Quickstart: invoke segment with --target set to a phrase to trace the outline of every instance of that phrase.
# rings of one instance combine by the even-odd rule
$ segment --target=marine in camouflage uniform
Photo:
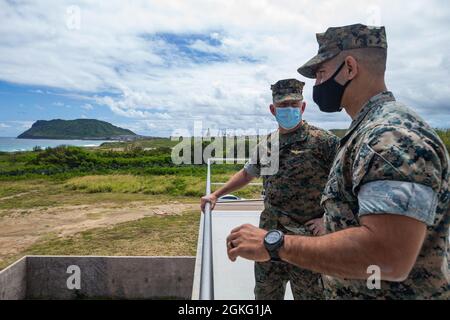
[[[347,134],[341,139],[339,149],[333,164],[321,203],[325,210],[324,220],[328,232],[333,232],[354,226],[359,226],[359,218],[365,215],[388,214],[403,215],[423,222],[427,227],[425,240],[414,266],[407,279],[401,282],[381,281],[381,289],[368,289],[365,280],[349,280],[326,276],[323,279],[327,297],[335,299],[375,298],[390,299],[450,299],[450,276],[448,267],[450,210],[449,171],[449,156],[445,146],[434,130],[414,112],[396,100],[391,92],[387,91],[373,96],[362,108],[353,120]],[[384,27],[377,28],[360,25],[348,26],[328,29],[326,33],[316,36],[319,43],[319,54],[299,69],[300,74],[315,79],[315,71],[321,63],[334,57],[342,50],[371,47],[387,48],[385,32]]]
[[[329,132],[315,127],[303,120],[302,125],[295,131],[280,135],[278,130],[268,136],[269,145],[267,149],[262,144],[258,146],[264,149],[263,153],[270,154],[271,150],[278,150],[279,168],[275,174],[267,175],[262,175],[265,192],[264,204],[265,208],[261,214],[259,227],[266,230],[277,229],[287,234],[313,235],[303,224],[311,219],[323,217],[323,210],[320,206],[321,193],[325,185],[334,156],[339,142],[338,138]],[[286,283],[290,281],[294,299],[318,299],[323,298],[323,288],[320,274],[309,271],[284,262],[270,262],[255,263],[255,299],[284,299]],[[301,93],[304,83],[294,79],[278,81],[272,88],[274,102],[280,102],[288,100],[303,100]],[[253,177],[261,177],[262,167],[271,165],[262,160],[258,161],[258,149],[253,154],[251,161],[245,165],[244,170]],[[278,146],[273,145],[278,142]]]

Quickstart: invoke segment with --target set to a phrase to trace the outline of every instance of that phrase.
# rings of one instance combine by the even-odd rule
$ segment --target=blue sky
[[[282,78],[297,78],[306,82],[304,95],[307,103],[305,119],[314,124],[326,128],[346,128],[351,121],[345,113],[329,115],[320,113],[312,101],[312,81],[301,77],[295,70],[318,51],[314,33],[325,31],[327,27],[357,23],[386,26],[389,45],[387,83],[398,99],[414,109],[435,127],[450,127],[450,90],[448,78],[450,67],[449,49],[450,10],[445,1],[356,1],[324,1],[288,0],[270,1],[198,0],[140,1],[126,2],[115,0],[106,2],[94,1],[0,1],[0,123],[0,136],[15,136],[28,129],[35,120],[90,118],[104,120],[144,135],[168,136],[175,130],[192,128],[194,121],[203,121],[203,127],[222,129],[275,129],[276,123],[268,111],[271,84]]]
[[[97,119],[101,119],[109,122],[118,123],[122,121],[123,117],[119,116],[112,112],[107,106],[89,103],[91,101],[73,92],[67,92],[53,88],[39,86],[23,85],[0,81],[0,106],[1,122],[0,128],[1,136],[15,136],[19,133],[29,128],[35,120],[66,119],[88,118]]]

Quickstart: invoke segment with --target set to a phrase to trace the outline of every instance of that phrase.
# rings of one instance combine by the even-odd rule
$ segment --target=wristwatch
[[[268,231],[264,239],[264,245],[268,252],[271,258],[271,261],[281,261],[281,260],[278,253],[279,250],[282,246],[284,242],[284,233],[278,230],[271,230],[269,231]]]

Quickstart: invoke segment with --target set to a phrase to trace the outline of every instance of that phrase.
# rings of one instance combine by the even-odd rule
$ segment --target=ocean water
[[[43,149],[50,147],[55,147],[61,145],[80,146],[85,147],[94,146],[98,146],[105,142],[113,142],[110,140],[107,141],[103,140],[61,140],[39,139],[20,139],[8,137],[0,137],[0,151],[5,152],[28,151],[33,150],[34,146],[39,146]]]

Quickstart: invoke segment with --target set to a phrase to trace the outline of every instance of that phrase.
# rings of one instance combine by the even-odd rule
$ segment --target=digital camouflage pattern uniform
[[[384,214],[402,215],[424,222],[427,227],[426,237],[416,262],[407,279],[401,282],[381,281],[381,289],[368,289],[365,280],[349,280],[327,276],[323,277],[325,292],[328,298],[337,299],[449,299],[450,277],[448,265],[449,245],[450,199],[449,184],[450,180],[448,151],[434,130],[414,112],[402,104],[396,101],[392,93],[387,91],[377,94],[366,103],[353,120],[347,134],[341,139],[339,149],[333,164],[321,203],[325,210],[324,219],[328,233],[359,225],[360,217],[365,215]],[[336,42],[360,43],[360,47],[367,47],[366,35],[372,38],[371,43],[381,43],[380,47],[387,48],[384,28],[366,28],[360,25],[327,29],[340,39],[329,38]],[[317,66],[311,63],[304,69],[300,68],[299,72],[306,76],[311,76]],[[319,58],[315,62],[319,64],[324,61]]]
[[[277,229],[287,234],[298,234],[312,236],[311,232],[303,225],[306,221],[323,216],[323,210],[320,206],[320,197],[326,182],[334,155],[339,142],[338,138],[327,131],[314,127],[303,121],[301,127],[293,132],[281,135],[277,131],[269,135],[269,148],[259,145],[269,154],[273,150],[279,150],[279,170],[273,175],[262,175],[265,192],[264,208],[260,220],[260,227],[266,230]],[[284,299],[286,283],[290,281],[291,288],[295,299],[318,299],[323,298],[323,287],[321,281],[321,275],[283,262],[264,262],[255,264],[255,299]],[[293,96],[290,92],[297,82],[303,87],[304,83],[290,79],[279,82],[272,87],[274,102],[296,99],[302,99],[301,95]],[[255,151],[250,162],[245,165],[244,169],[251,175],[257,177],[261,176],[261,169],[268,164],[258,160],[258,152]],[[278,147],[274,148],[273,143],[278,143]]]

